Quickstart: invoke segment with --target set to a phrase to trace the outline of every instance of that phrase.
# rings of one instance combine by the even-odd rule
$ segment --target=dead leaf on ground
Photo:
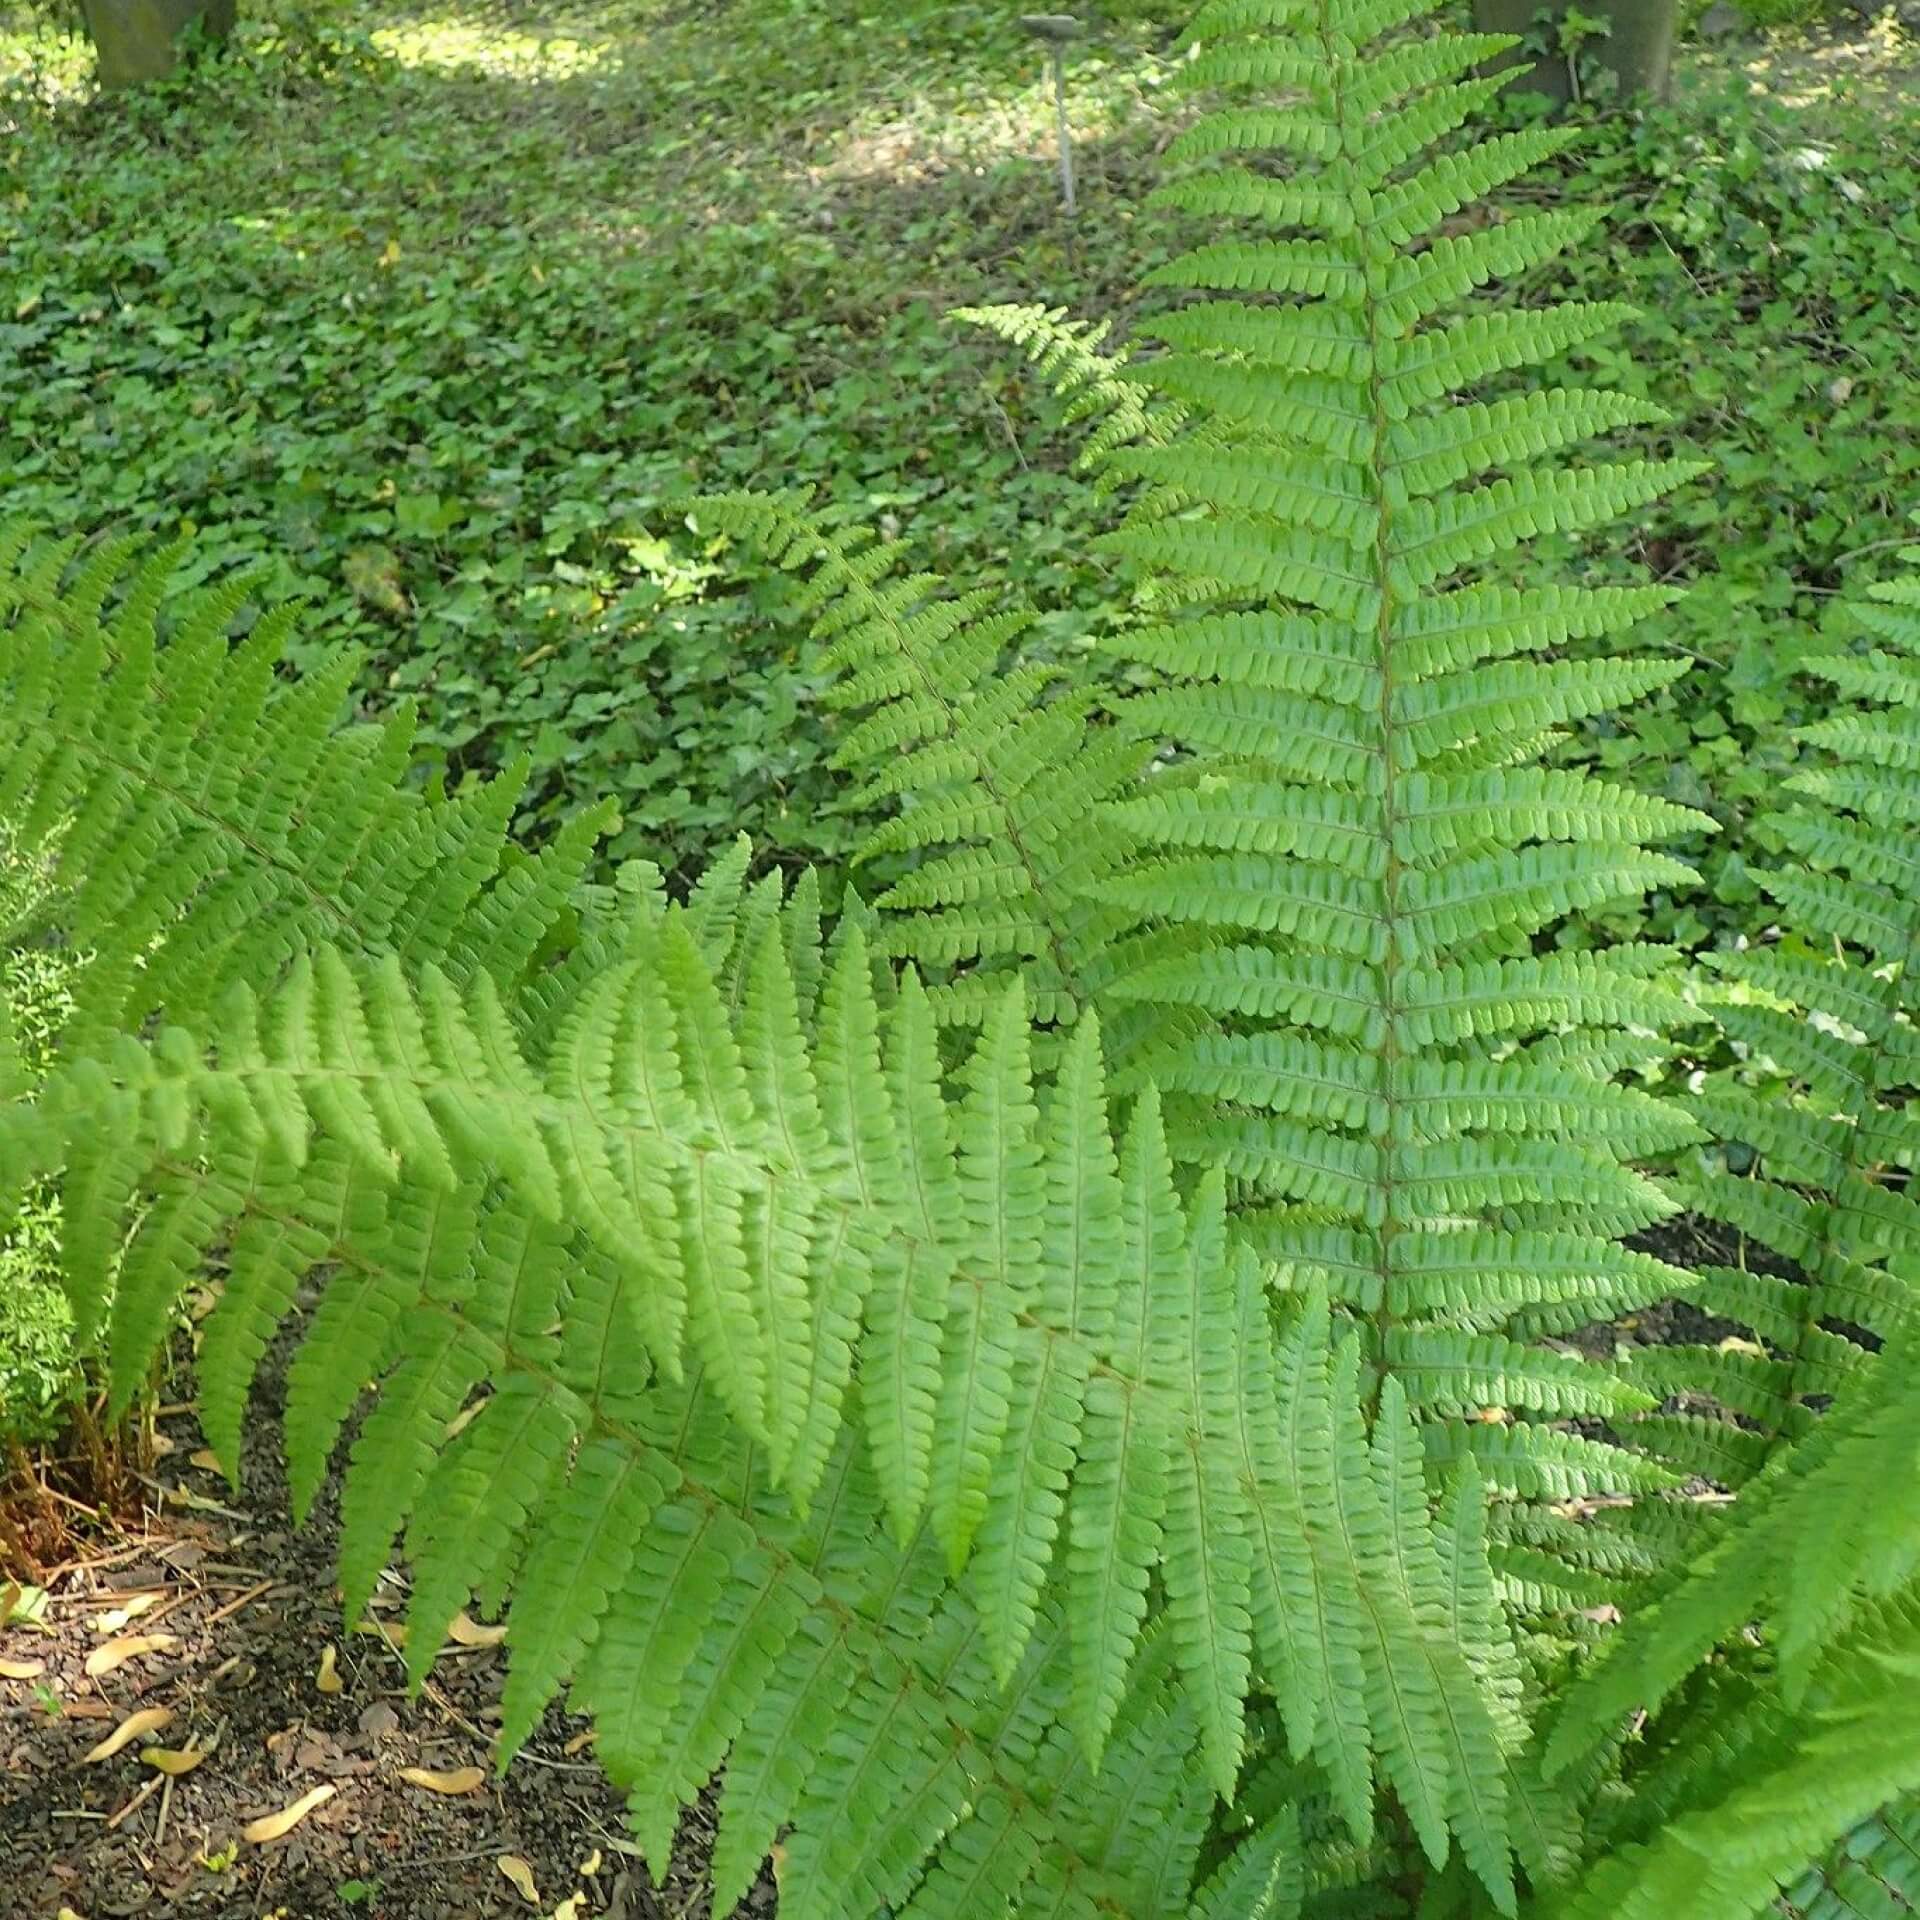
[[[595,1743],[598,1736],[598,1729],[591,1729],[571,1737],[565,1744],[563,1750],[564,1754],[570,1757],[576,1755]]]
[[[334,1645],[330,1642],[323,1648],[315,1679],[316,1690],[325,1695],[335,1695],[343,1690],[344,1684],[337,1671],[337,1653]]]
[[[403,1624],[389,1624],[375,1620],[363,1620],[355,1624],[354,1632],[379,1637],[396,1649],[404,1649],[407,1643],[407,1627]]]
[[[113,1671],[126,1662],[150,1653],[171,1651],[179,1645],[177,1636],[162,1631],[148,1634],[127,1635],[107,1642],[89,1654],[84,1664],[84,1671],[88,1677],[100,1677]]]
[[[585,1897],[584,1893],[577,1891],[557,1905],[550,1920],[580,1920],[581,1912]]]
[[[446,1425],[442,1438],[444,1443],[456,1438],[488,1404],[488,1398],[481,1398],[470,1403]]]
[[[450,1796],[470,1793],[484,1783],[487,1774],[480,1766],[470,1766],[444,1771],[409,1766],[399,1770],[399,1779],[437,1794]]]
[[[41,1660],[19,1660],[0,1658],[0,1678],[21,1681],[28,1681],[39,1677],[45,1670],[45,1662]]]
[[[601,1850],[597,1846],[581,1864],[579,1871],[583,1878],[592,1878],[598,1874],[603,1863]]]
[[[142,1761],[167,1775],[176,1777],[190,1772],[201,1764],[206,1757],[205,1750],[193,1748],[175,1749],[148,1747],[141,1754]]]
[[[391,1734],[399,1728],[400,1718],[393,1708],[385,1702],[376,1700],[363,1709],[358,1717],[357,1726],[361,1732],[376,1738],[380,1738]]]
[[[173,1720],[173,1712],[165,1706],[138,1710],[126,1718],[105,1738],[83,1757],[83,1764],[92,1764],[108,1759],[145,1734],[159,1731]]]
[[[541,1904],[531,1869],[525,1860],[513,1854],[504,1854],[496,1857],[496,1865],[500,1873],[507,1878],[531,1905],[538,1908]]]
[[[279,1840],[301,1823],[308,1815],[338,1792],[337,1786],[329,1784],[314,1788],[279,1812],[256,1819],[243,1827],[242,1836],[249,1843],[264,1844]]]
[[[204,1471],[217,1474],[224,1474],[224,1469],[216,1454],[209,1448],[195,1449],[188,1457],[189,1464]]]
[[[483,1625],[476,1623],[464,1611],[455,1615],[447,1630],[448,1638],[458,1645],[469,1648],[495,1646],[505,1639],[507,1629],[505,1624]]]
[[[155,1606],[164,1595],[164,1588],[132,1593],[118,1605],[101,1614],[92,1624],[93,1633],[100,1636],[109,1636],[118,1633],[135,1619]]]

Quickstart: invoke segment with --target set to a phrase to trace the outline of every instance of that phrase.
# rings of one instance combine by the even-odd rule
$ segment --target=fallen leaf
[[[172,1651],[179,1643],[177,1637],[169,1633],[157,1632],[143,1635],[127,1635],[107,1642],[89,1654],[84,1664],[84,1670],[88,1677],[99,1677],[113,1671],[126,1662],[150,1653]]]
[[[45,1627],[45,1618],[49,1596],[44,1588],[11,1580],[0,1582],[0,1628],[12,1624],[21,1624]]]
[[[488,1399],[482,1398],[469,1404],[447,1424],[442,1436],[443,1442],[448,1442],[457,1437],[488,1404]]]
[[[221,1462],[210,1448],[199,1448],[188,1455],[189,1464],[199,1469],[216,1474],[224,1472]]]
[[[142,1761],[165,1774],[176,1777],[190,1772],[201,1764],[206,1757],[205,1750],[192,1748],[178,1749],[147,1747],[141,1754]]]
[[[392,1707],[385,1702],[376,1700],[367,1706],[358,1717],[357,1724],[360,1731],[376,1738],[384,1737],[396,1731],[400,1723],[398,1715]]]
[[[121,1604],[102,1613],[92,1624],[95,1635],[108,1636],[118,1633],[133,1620],[149,1610],[163,1597],[163,1590],[152,1590],[133,1594]]]
[[[68,1906],[63,1906],[57,1910],[56,1920],[83,1920],[83,1916],[79,1915],[75,1910]]]
[[[501,1874],[506,1877],[532,1906],[539,1908],[541,1904],[531,1869],[525,1860],[511,1854],[504,1854],[496,1857],[496,1865]]]
[[[561,1902],[554,1910],[551,1920],[579,1920],[585,1896],[583,1892],[576,1892]]]
[[[441,1795],[459,1795],[471,1792],[483,1784],[486,1777],[484,1769],[471,1765],[454,1770],[440,1771],[417,1767],[400,1768],[399,1779]]]
[[[0,1678],[22,1681],[32,1680],[40,1676],[45,1670],[45,1662],[40,1660],[16,1660],[0,1658]]]
[[[582,1877],[591,1878],[597,1875],[602,1865],[602,1855],[600,1850],[596,1847],[581,1865],[579,1871]]]
[[[249,1843],[264,1844],[279,1840],[303,1821],[308,1815],[338,1792],[336,1785],[328,1784],[314,1788],[279,1812],[256,1819],[243,1827],[242,1836]]]
[[[1738,1336],[1729,1336],[1718,1342],[1717,1351],[1724,1353],[1736,1353],[1758,1358],[1767,1358],[1767,1351],[1764,1345]]]
[[[108,1759],[145,1734],[156,1732],[172,1722],[173,1713],[163,1706],[139,1710],[128,1716],[110,1734],[83,1757],[83,1764],[96,1763]]]
[[[598,1735],[597,1729],[591,1729],[571,1737],[565,1744],[563,1750],[568,1757],[576,1755],[596,1742]]]
[[[379,1637],[395,1649],[404,1649],[407,1643],[408,1628],[403,1624],[389,1624],[375,1620],[363,1620],[355,1624],[354,1632]]]
[[[505,1624],[485,1625],[474,1623],[464,1611],[457,1614],[449,1624],[447,1637],[456,1644],[466,1647],[487,1647],[497,1645],[505,1638],[507,1630]]]
[[[344,1684],[337,1671],[337,1654],[333,1643],[328,1643],[323,1649],[315,1679],[316,1690],[325,1695],[333,1695],[342,1692]]]
[[[168,1504],[190,1511],[208,1513],[234,1520],[244,1520],[246,1516],[227,1506],[198,1494],[187,1488],[168,1487],[163,1490],[163,1497]]]

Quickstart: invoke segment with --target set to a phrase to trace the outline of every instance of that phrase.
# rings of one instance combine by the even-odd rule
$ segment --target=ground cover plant
[[[11,1192],[59,1192],[59,1255],[83,1340],[98,1336],[116,1405],[149,1378],[189,1290],[205,1292],[197,1378],[212,1455],[238,1467],[249,1387],[293,1316],[283,1418],[295,1511],[320,1499],[345,1438],[339,1577],[349,1620],[409,1570],[403,1650],[416,1686],[456,1623],[503,1613],[505,1765],[561,1689],[591,1715],[643,1861],[716,1807],[715,1904],[752,1897],[769,1853],[783,1913],[1896,1913],[1912,1901],[1916,1215],[1913,791],[1920,605],[1909,579],[1850,594],[1804,684],[1825,685],[1792,791],[1749,835],[1662,782],[1605,778],[1608,715],[1668,695],[1698,662],[1662,643],[1678,595],[1587,554],[1670,495],[1715,483],[1636,376],[1599,384],[1614,302],[1554,299],[1601,208],[1528,203],[1577,129],[1486,124],[1492,47],[1389,0],[1220,0],[1202,14],[1129,371],[1089,359],[1083,333],[1041,363],[1102,417],[1097,659],[1042,626],[1048,566],[972,591],[800,494],[733,492],[675,504],[705,563],[751,559],[804,639],[826,716],[819,773],[870,901],[741,842],[689,885],[622,863],[618,800],[529,821],[518,769],[453,788],[417,777],[422,718],[365,718],[354,655],[302,640],[306,615],[166,552],[21,530],[4,551],[0,816],[51,889],[15,915],[23,950],[59,954],[60,1040],[50,1067],[9,1042],[0,1149]],[[1766,901],[1706,991],[1670,941],[1708,896],[1674,849],[1729,830]],[[1631,1242],[1676,1212],[1675,1190],[1741,1229],[1737,1260],[1683,1266]],[[1594,1325],[1686,1298],[1706,1339],[1596,1351]]]
[[[529,760],[519,824],[535,833],[610,795],[623,815],[607,846],[690,873],[741,828],[792,862],[843,857],[856,831],[834,814],[815,653],[770,579],[734,595],[671,509],[685,491],[814,483],[847,512],[915,536],[931,564],[987,575],[1017,563],[1041,614],[1028,649],[1072,651],[1129,605],[1043,393],[945,308],[1033,300],[1126,325],[1142,274],[1179,242],[1179,223],[1134,213],[1177,124],[1172,4],[1109,9],[1067,66],[1082,177],[1080,243],[1070,260],[1049,168],[1051,104],[1039,55],[1007,9],[759,6],[753,33],[653,5],[527,31],[494,14],[443,16],[266,15],[206,113],[187,91],[88,109],[79,45],[18,36],[0,154],[0,376],[9,397],[0,442],[11,510],[49,524],[201,531],[195,569],[254,566],[314,607],[314,629],[367,650],[360,692],[376,705],[421,695],[425,742],[459,774]],[[1668,408],[1688,451],[1714,450],[1714,477],[1643,517],[1635,538],[1656,575],[1701,587],[1642,636],[1699,670],[1591,745],[1600,762],[1736,825],[1774,786],[1810,684],[1794,673],[1846,578],[1899,535],[1916,472],[1912,330],[1885,323],[1914,292],[1916,157],[1897,103],[1912,59],[1893,41],[1694,63],[1674,108],[1608,121],[1517,190],[1540,205],[1614,204],[1618,214],[1566,263],[1571,289],[1635,305],[1597,370]],[[1751,902],[1734,834],[1694,848],[1713,890],[1654,929],[1690,939]]]

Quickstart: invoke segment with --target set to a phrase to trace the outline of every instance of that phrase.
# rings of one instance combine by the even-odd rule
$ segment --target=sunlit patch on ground
[[[1717,84],[1721,74],[1743,73],[1751,92],[1798,110],[1845,102],[1864,107],[1910,105],[1920,73],[1920,36],[1889,6],[1871,25],[1853,17],[1811,28],[1780,29],[1767,34],[1758,46],[1745,40],[1700,55],[1689,71],[1694,88]]]
[[[419,17],[402,25],[377,29],[371,36],[374,45],[405,66],[476,70],[492,75],[529,81],[570,78],[605,70],[617,57],[617,45],[609,39],[516,29],[475,19],[449,16],[440,18]]]

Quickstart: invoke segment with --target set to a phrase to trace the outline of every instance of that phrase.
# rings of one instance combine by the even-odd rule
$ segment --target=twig
[[[106,1825],[110,1830],[116,1829],[157,1791],[169,1776],[156,1772],[149,1781],[135,1793],[131,1799],[107,1820]]]
[[[1851,561],[1873,553],[1912,545],[1920,544],[1920,532],[1910,531],[1904,534],[1873,542],[1854,549],[1844,551],[1834,557],[1830,564],[1836,566],[1844,565]]]
[[[248,1589],[210,1614],[203,1625],[210,1628],[243,1609],[275,1586],[275,1582],[269,1578]]]

